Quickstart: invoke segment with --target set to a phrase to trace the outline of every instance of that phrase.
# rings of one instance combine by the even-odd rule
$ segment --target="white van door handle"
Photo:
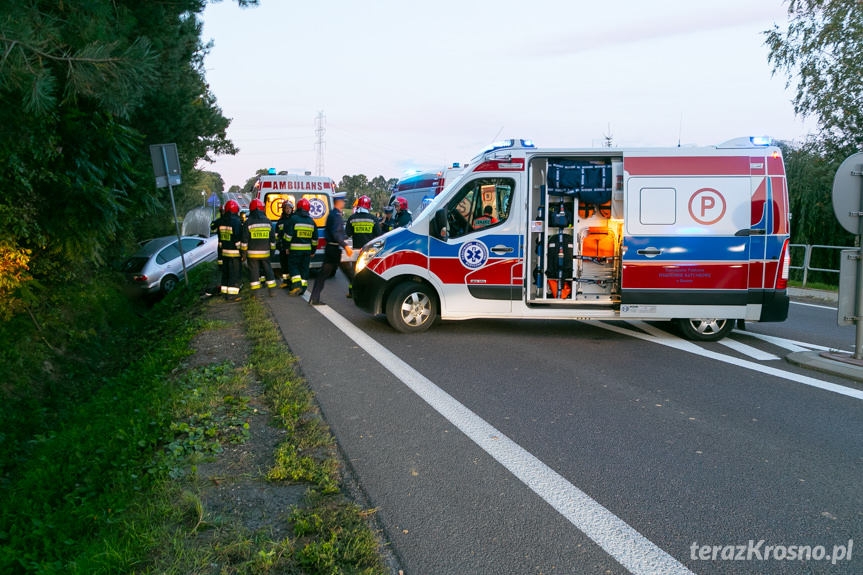
[[[661,254],[663,250],[651,247],[647,247],[649,248],[637,250],[637,254],[642,255],[649,257],[655,257]]]
[[[491,247],[491,251],[497,254],[501,254],[510,253],[514,252],[514,248],[502,245],[499,245],[492,248]]]

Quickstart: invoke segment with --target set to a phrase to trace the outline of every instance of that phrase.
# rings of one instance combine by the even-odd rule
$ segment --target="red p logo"
[[[711,225],[716,223],[725,215],[726,209],[726,202],[723,196],[717,190],[709,188],[703,188],[694,193],[691,197],[688,205],[689,213],[693,220],[703,225]]]

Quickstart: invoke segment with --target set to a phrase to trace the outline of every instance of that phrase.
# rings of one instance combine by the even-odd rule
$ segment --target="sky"
[[[233,120],[227,134],[241,152],[197,167],[220,173],[228,186],[244,184],[260,168],[316,173],[316,116],[323,114],[323,174],[339,182],[345,174],[401,178],[407,170],[437,170],[454,162],[465,163],[490,142],[511,138],[532,139],[538,147],[581,148],[600,147],[609,134],[617,147],[713,145],[741,136],[765,135],[782,140],[800,140],[815,129],[814,122],[796,117],[785,75],[773,75],[762,32],[787,23],[787,6],[780,0],[617,0],[610,2],[575,0],[490,1],[320,0],[313,2],[262,0],[259,7],[242,9],[232,0],[208,5],[203,15],[203,39],[214,44],[205,60],[206,78],[224,115]]]

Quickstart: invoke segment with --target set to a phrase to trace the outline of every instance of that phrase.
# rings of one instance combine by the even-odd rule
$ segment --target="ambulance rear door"
[[[439,209],[446,214],[446,233],[444,238],[430,237],[429,252],[429,269],[433,280],[441,285],[441,311],[444,318],[449,314],[478,317],[509,313],[512,309],[512,301],[522,299],[522,229],[521,202],[516,201],[521,173],[493,172],[476,173],[460,182]]]
[[[749,156],[635,157],[629,155],[623,160],[626,174],[621,307],[621,315],[659,313],[659,319],[670,314],[676,317],[742,317],[747,303],[750,253],[751,184]],[[701,306],[694,311],[691,306]]]

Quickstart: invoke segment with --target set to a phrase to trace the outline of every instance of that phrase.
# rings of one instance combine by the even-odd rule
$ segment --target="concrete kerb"
[[[785,356],[786,361],[799,366],[821,372],[863,382],[863,367],[856,366],[822,357],[818,351],[805,351],[803,352],[793,352]]]
[[[838,292],[825,290],[820,290],[804,288],[788,287],[787,290],[788,295],[792,297],[805,297],[827,301],[838,302]]]
[[[787,362],[809,369],[863,382],[863,367],[824,357],[818,351],[805,351],[803,352],[792,352],[785,357]],[[786,292],[792,297],[803,297],[838,303],[838,292],[823,290],[789,287]]]

